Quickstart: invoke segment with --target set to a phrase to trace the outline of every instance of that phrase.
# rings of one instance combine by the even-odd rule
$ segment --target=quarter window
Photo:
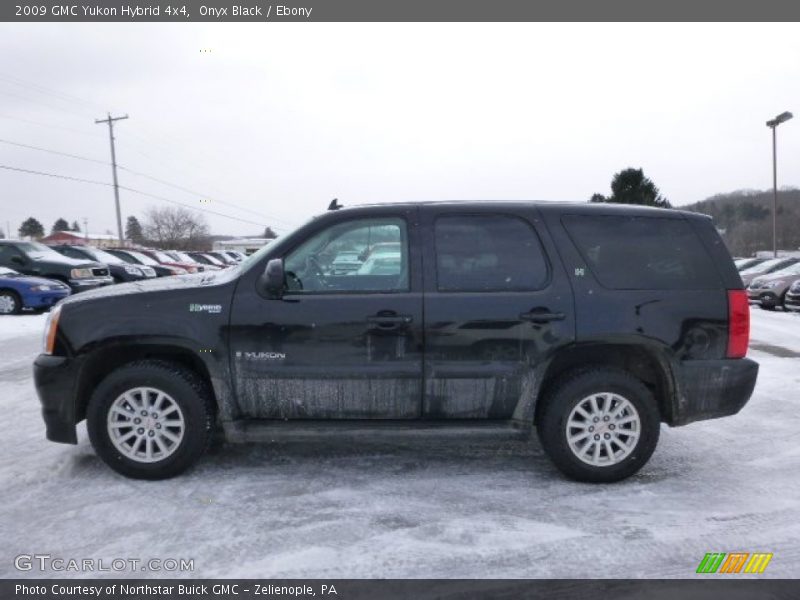
[[[454,215],[440,217],[436,220],[435,229],[437,289],[444,292],[462,292],[525,291],[542,289],[546,285],[548,277],[548,266],[538,236],[530,225],[516,217],[500,215]]]

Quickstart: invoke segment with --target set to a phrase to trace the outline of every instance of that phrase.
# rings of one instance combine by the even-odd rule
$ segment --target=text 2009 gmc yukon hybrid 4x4
[[[35,362],[35,378],[50,441],[76,443],[76,423],[86,418],[91,442],[104,461],[125,476],[155,479],[176,475],[197,460],[209,445],[215,425],[220,423],[229,442],[328,436],[356,440],[367,433],[437,435],[538,431],[544,449],[563,473],[582,481],[615,481],[633,474],[645,464],[657,445],[661,421],[673,426],[737,413],[750,398],[759,368],[746,355],[749,332],[748,300],[735,266],[708,217],[661,209],[558,203],[450,202],[365,206],[329,211],[228,270],[173,279],[124,284],[66,299],[53,312],[46,328],[44,353]],[[363,257],[363,267],[343,272],[331,267],[342,253]]]

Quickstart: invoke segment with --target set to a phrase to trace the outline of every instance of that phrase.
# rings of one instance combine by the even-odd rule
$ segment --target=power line
[[[17,121],[24,123],[45,127],[52,129],[56,129],[91,137],[105,137],[99,134],[61,126],[53,124],[39,122],[14,116],[4,115],[0,115],[0,118]]]
[[[0,143],[4,143],[10,145],[44,152],[90,162],[106,165],[111,164],[107,161],[103,161],[73,154],[40,147],[11,141],[4,139],[0,139]]]
[[[38,93],[51,96],[61,101],[65,101],[82,104],[96,108],[100,105],[90,100],[63,92],[38,84],[24,80],[6,73],[0,73],[0,79],[21,87],[26,87]]]
[[[195,207],[181,202],[125,186],[118,187],[129,192],[185,207],[190,210],[212,214],[221,217],[261,227],[265,227],[265,224],[229,215],[208,209],[199,207]],[[0,164],[0,169],[4,169],[12,171],[73,181],[111,187],[113,184],[106,182],[79,178],[35,170],[27,169]]]
[[[136,176],[141,177],[178,190],[234,208],[273,221],[292,227],[293,224],[284,220],[228,202],[224,201],[171,182],[126,167],[118,164],[117,168]],[[40,151],[52,154],[104,165],[110,165],[109,161],[104,161],[42,147],[25,144],[4,139],[0,139],[0,143],[3,143],[18,147]]]

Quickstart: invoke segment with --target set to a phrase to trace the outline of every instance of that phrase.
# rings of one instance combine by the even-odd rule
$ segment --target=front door
[[[573,302],[570,288],[544,228],[534,207],[514,208],[513,212],[489,207],[470,209],[456,205],[426,205],[420,210],[425,242],[425,332],[426,344],[423,416],[429,418],[466,419],[491,419],[528,418],[526,411],[536,384],[536,369],[555,347],[574,340]]]
[[[416,245],[416,209],[395,211],[365,219],[338,214],[283,255],[287,289],[282,299],[266,299],[254,290],[237,290],[233,306],[230,336],[231,361],[236,383],[238,400],[245,417],[281,419],[404,419],[420,417],[422,397],[422,285],[420,252]]]

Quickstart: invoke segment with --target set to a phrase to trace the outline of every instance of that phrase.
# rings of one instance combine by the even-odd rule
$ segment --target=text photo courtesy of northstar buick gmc
[[[357,441],[369,435],[488,435],[525,437],[535,428],[547,454],[564,474],[579,481],[613,482],[634,474],[646,464],[657,445],[661,424],[672,426],[736,414],[752,396],[759,365],[746,357],[749,337],[749,299],[733,262],[709,217],[675,210],[593,204],[503,202],[440,202],[372,205],[330,210],[232,267],[218,271],[126,284],[65,298],[49,315],[43,353],[35,360],[35,380],[50,441],[77,443],[76,424],[85,419],[94,450],[111,468],[132,478],[161,479],[183,472],[204,454],[218,426],[230,442],[333,438]]]

